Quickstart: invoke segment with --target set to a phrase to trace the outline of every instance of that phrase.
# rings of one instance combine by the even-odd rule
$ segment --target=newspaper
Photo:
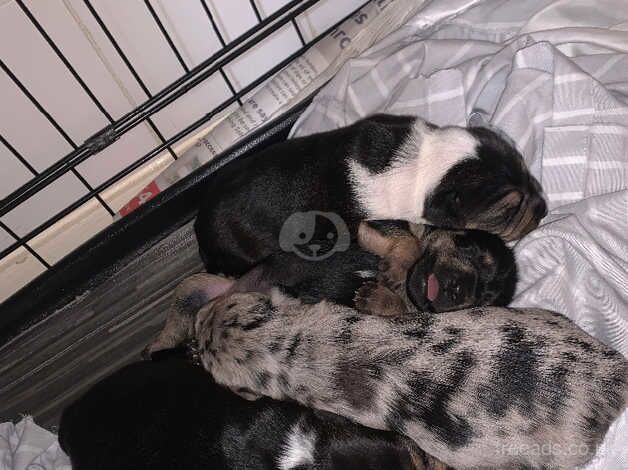
[[[347,60],[358,55],[384,36],[398,28],[422,6],[425,0],[371,0],[344,22],[335,28],[325,37],[280,71],[237,109],[208,130],[206,134],[199,133],[195,144],[185,152],[137,195],[118,211],[118,218],[128,214],[195,170],[232,146],[244,137],[265,123],[277,117],[306,98],[330,79]]]

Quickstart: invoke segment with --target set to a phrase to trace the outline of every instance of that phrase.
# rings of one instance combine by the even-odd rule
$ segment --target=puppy
[[[439,312],[483,305],[507,305],[512,299],[517,282],[516,266],[513,253],[497,235],[479,231],[454,231],[416,225],[401,221],[380,221],[360,224],[357,240],[364,249],[352,242],[348,249],[316,261],[287,251],[275,253],[236,281],[212,275],[198,274],[187,278],[175,289],[172,307],[164,328],[157,339],[144,350],[143,355],[148,358],[156,351],[175,347],[191,335],[194,317],[201,307],[219,295],[238,292],[268,292],[275,286],[286,294],[310,305],[325,300],[381,315],[398,315],[406,312],[429,311]],[[321,240],[318,245],[326,252],[326,243],[330,240]]]
[[[406,470],[445,470],[449,468],[417,450],[411,441],[392,433],[368,429],[326,412],[310,410],[296,404],[265,399],[253,402],[245,400],[215,384],[208,373],[169,351],[160,362],[145,361],[128,365],[96,384],[63,412],[59,433],[60,446],[70,456],[73,470],[170,470],[174,469],[197,470],[262,470],[266,469],[369,470],[393,469]]]
[[[628,360],[591,337],[566,318],[547,310],[483,307],[433,315],[420,313],[395,318],[360,314],[353,309],[324,302],[308,306],[275,292],[271,297],[258,293],[237,293],[217,297],[198,312],[193,333],[198,342],[202,363],[217,382],[247,396],[263,395],[281,400],[294,400],[309,407],[339,414],[370,428],[400,432],[414,441],[420,448],[445,463],[459,469],[486,468],[571,469],[590,461],[612,421],[625,409],[628,398]]]
[[[513,253],[497,235],[475,230],[459,231],[393,221],[377,222],[361,222],[358,232],[358,240],[361,247],[379,257],[379,275],[375,281],[369,280],[358,289],[355,299],[355,306],[358,310],[385,315],[398,315],[415,310],[441,312],[486,305],[505,306],[509,304],[515,292],[517,277],[516,265]]]
[[[359,290],[356,308],[361,308],[364,300],[364,310],[371,310],[369,303],[378,300],[371,296],[360,297],[373,286],[394,290],[391,294],[398,297],[401,311],[389,311],[389,315],[419,310],[439,312],[475,306],[490,305],[506,306],[512,299],[517,283],[517,271],[513,253],[498,236],[486,232],[437,229],[430,226],[410,224],[404,221],[372,221],[360,223],[357,243],[351,243],[347,250],[334,253],[328,257],[314,260],[291,252],[276,253],[261,263],[265,288],[275,285],[293,297],[297,297],[306,303],[314,303],[325,300],[354,307],[354,296]],[[328,252],[327,240],[320,240],[317,245],[322,252]],[[260,287],[249,284],[244,291],[260,291]],[[388,313],[377,308],[378,315]]]
[[[323,239],[329,234],[338,241],[338,251],[356,237],[359,221],[373,219],[397,219],[449,228],[486,230],[509,240],[518,239],[534,228],[547,211],[539,183],[527,170],[521,156],[516,149],[493,131],[482,128],[438,127],[415,117],[384,115],[375,115],[338,130],[290,140],[271,147],[250,157],[230,162],[214,174],[207,183],[207,192],[201,203],[195,226],[200,252],[208,272],[240,276],[271,254],[284,250],[291,250],[302,241]],[[324,220],[323,227],[317,229],[319,220]]]

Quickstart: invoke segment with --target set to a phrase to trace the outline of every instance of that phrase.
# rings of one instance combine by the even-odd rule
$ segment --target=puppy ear
[[[495,204],[500,207],[509,208],[518,208],[524,196],[517,190],[510,191]]]
[[[235,281],[230,279],[225,278],[221,276],[215,275],[211,275],[211,279],[208,278],[207,283],[204,287],[204,291],[209,299],[213,299],[227,292],[228,289],[232,287]]]

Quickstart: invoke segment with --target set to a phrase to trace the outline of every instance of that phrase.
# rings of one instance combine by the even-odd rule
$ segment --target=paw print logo
[[[314,261],[326,259],[335,252],[345,251],[349,248],[350,238],[348,227],[339,215],[331,212],[310,211],[306,212],[298,212],[291,215],[285,220],[279,235],[279,244],[282,251],[293,252],[298,256],[307,260]]]

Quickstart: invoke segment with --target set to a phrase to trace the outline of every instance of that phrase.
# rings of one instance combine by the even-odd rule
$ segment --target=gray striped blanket
[[[515,245],[521,278],[514,305],[541,307],[563,312],[588,332],[628,356],[628,4],[625,0],[579,1],[523,0],[433,0],[403,27],[351,61],[323,88],[292,130],[293,137],[343,126],[375,112],[418,115],[435,123],[464,125],[479,120],[503,130],[517,145],[534,175],[541,181],[551,210],[541,226]],[[623,414],[608,434],[606,445],[589,469],[628,469],[628,413]]]

